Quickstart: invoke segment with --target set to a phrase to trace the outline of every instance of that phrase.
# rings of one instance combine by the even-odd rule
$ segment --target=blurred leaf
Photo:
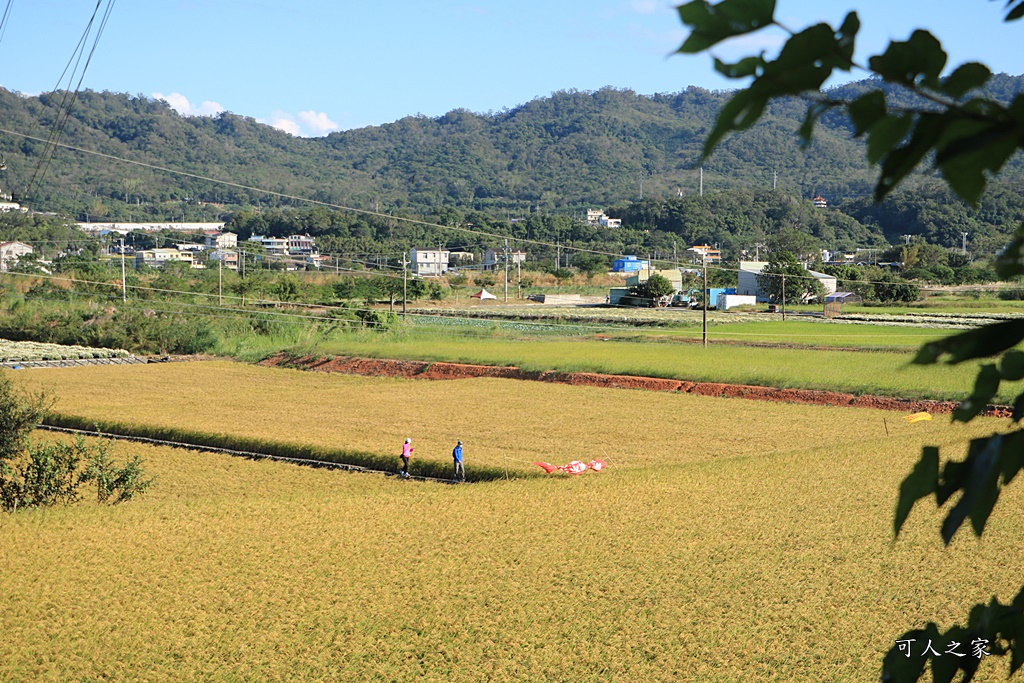
[[[1004,20],[1008,22],[1020,19],[1024,14],[1024,0],[1008,0],[1006,4],[1006,8],[1008,11],[1007,15]]]
[[[728,38],[751,32],[772,24],[775,6],[774,0],[725,0],[714,6],[705,0],[695,0],[677,8],[682,23],[691,28],[691,32],[677,52],[684,53],[697,53],[705,50]]]
[[[1024,337],[1024,320],[1012,320],[992,324],[925,344],[920,350],[912,362],[916,364],[933,364],[945,355],[949,355],[948,364],[955,364],[971,359],[996,355],[1017,345]]]
[[[1015,422],[1017,422],[1024,418],[1024,392],[1016,397],[1013,404],[1013,412],[1010,418]]]
[[[942,92],[955,99],[959,99],[971,91],[984,86],[992,75],[988,67],[982,64],[974,62],[969,62],[961,65],[943,80],[941,87]]]
[[[703,157],[707,158],[724,136],[731,132],[745,130],[758,121],[769,101],[779,97],[799,95],[806,92],[819,90],[834,68],[851,69],[853,41],[859,25],[855,14],[851,13],[838,33],[827,24],[815,25],[791,37],[786,43],[775,61],[764,61],[757,58],[749,58],[735,64],[716,63],[716,69],[725,75],[736,74],[744,76],[757,75],[748,88],[738,91],[722,109],[711,132],[705,141]]]
[[[968,422],[984,410],[998,392],[1002,376],[995,364],[986,364],[979,371],[972,394],[955,409],[952,417],[953,421]]]
[[[1024,378],[1024,352],[1015,350],[1010,350],[1005,353],[1000,360],[999,369],[1001,375],[1004,380],[1011,381],[1018,381]]]
[[[857,136],[863,135],[882,119],[886,117],[887,111],[885,96],[881,90],[872,90],[851,102],[847,108]]]
[[[759,56],[757,57],[748,57],[736,63],[732,64],[725,63],[715,58],[714,60],[715,70],[727,77],[733,79],[743,78],[756,75],[762,70],[765,60]]]
[[[925,447],[922,451],[921,458],[910,473],[901,484],[894,521],[894,532],[897,537],[912,508],[917,501],[935,492],[937,486],[939,469],[939,450],[935,447]]]
[[[1024,432],[1017,431],[1005,436],[1000,461],[1000,468],[1003,486],[1007,486],[1024,467]]]
[[[963,463],[955,463],[964,466],[956,468],[957,488],[962,489],[962,495],[942,523],[942,535],[944,543],[948,545],[957,531],[966,519],[970,517],[975,534],[980,537],[999,493],[998,478],[999,470],[997,466],[1003,441],[1001,434],[986,438],[972,440],[967,460]],[[943,473],[943,480],[949,468],[949,463]]]
[[[904,114],[897,116],[887,116],[872,127],[869,134],[867,148],[867,156],[869,163],[875,164],[892,151],[895,146],[904,140],[912,128],[914,120],[912,116]]]
[[[947,125],[943,129],[942,139],[936,146],[936,162],[951,188],[960,196],[972,204],[977,204],[987,185],[988,174],[997,173],[1016,150],[1018,137],[1024,133],[1024,129],[1018,129],[1008,124],[984,122],[946,116]]]
[[[923,648],[928,636],[928,628],[908,631],[898,638],[884,658],[881,676],[882,683],[912,683],[917,681],[923,673],[928,660],[924,657],[914,653],[912,649],[914,645],[919,643],[918,648]],[[904,641],[905,646],[910,649],[900,649],[900,641]],[[935,629],[934,623],[927,626],[931,629]]]
[[[870,68],[888,81],[908,85],[920,85],[936,90],[940,88],[938,78],[947,61],[947,56],[938,40],[928,32],[923,30],[915,30],[909,39],[904,42],[893,41],[889,45],[885,53],[868,59]]]
[[[807,112],[798,132],[801,147],[805,148],[809,146],[812,140],[814,126],[822,115],[834,108],[837,105],[826,103],[817,102],[811,104],[808,108]]]
[[[1012,240],[996,258],[995,266],[998,274],[1004,278],[1008,278],[1024,274],[1024,222],[1018,227]]]
[[[940,138],[945,124],[941,115],[933,114],[921,114],[913,126],[910,140],[903,145],[894,149],[886,155],[882,164],[882,171],[876,186],[874,197],[876,202],[880,202],[898,185],[901,180],[916,169],[926,155],[931,152]]]
[[[965,671],[965,676],[962,681],[969,681],[977,668],[979,660],[970,654],[970,642],[975,637],[974,633],[963,627],[955,625],[940,635],[935,627],[935,648],[941,655],[930,657],[934,683],[948,683],[952,681],[959,671]],[[959,651],[965,654],[962,658],[947,653],[947,648],[954,642],[960,644]]]

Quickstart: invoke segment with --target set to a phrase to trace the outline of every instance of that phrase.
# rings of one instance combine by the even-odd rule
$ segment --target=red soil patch
[[[551,382],[581,386],[634,389],[653,391],[675,391],[705,396],[833,406],[846,406],[906,412],[952,413],[959,402],[872,396],[819,390],[783,389],[759,386],[687,381],[628,375],[610,375],[582,372],[528,371],[513,367],[486,366],[454,363],[347,357],[328,358],[316,357],[290,358],[280,354],[261,362],[265,366],[372,376],[443,380],[489,377]],[[986,416],[1009,417],[1013,411],[1010,407],[990,405],[981,414]]]

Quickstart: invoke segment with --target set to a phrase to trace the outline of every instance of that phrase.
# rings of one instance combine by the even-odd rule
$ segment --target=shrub
[[[83,472],[79,475],[78,483],[97,482],[97,503],[106,503],[114,496],[113,505],[131,500],[136,496],[145,492],[153,485],[153,479],[146,479],[141,460],[137,455],[132,456],[123,467],[118,467],[110,454],[111,446],[109,441],[101,443],[89,449],[80,438],[76,443],[87,464]]]

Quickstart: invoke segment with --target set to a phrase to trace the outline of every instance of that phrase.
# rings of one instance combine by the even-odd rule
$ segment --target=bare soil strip
[[[703,396],[720,397],[832,406],[843,406],[907,412],[925,411],[935,414],[949,414],[958,406],[959,402],[863,395],[810,389],[784,389],[760,386],[678,380],[628,375],[612,375],[583,372],[529,371],[518,368],[451,363],[353,357],[295,357],[279,354],[260,362],[265,366],[360,375],[435,380],[448,380],[487,377],[549,382],[585,386],[679,392]],[[1008,417],[1012,414],[1012,407],[991,404],[981,414],[985,416]]]

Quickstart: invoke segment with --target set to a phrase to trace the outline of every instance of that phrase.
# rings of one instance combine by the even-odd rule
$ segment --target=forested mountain
[[[161,101],[109,92],[81,91],[64,121],[68,101],[61,93],[27,97],[0,89],[0,128],[47,140],[58,127],[61,142],[110,156],[105,157],[59,148],[15,134],[0,133],[0,151],[8,168],[0,173],[0,186],[38,211],[54,211],[92,220],[228,220],[241,234],[308,232],[336,251],[401,251],[413,243],[443,238],[425,226],[307,207],[302,198],[395,215],[431,217],[431,222],[453,225],[464,221],[491,232],[528,239],[599,247],[609,252],[670,253],[675,244],[715,242],[733,257],[762,243],[790,242],[800,232],[819,247],[837,249],[901,243],[907,234],[942,246],[959,246],[966,231],[975,254],[993,253],[1024,215],[1024,163],[1016,156],[980,207],[968,207],[926,174],[916,176],[881,206],[870,201],[875,172],[866,165],[863,147],[840,117],[824,116],[812,146],[800,150],[795,137],[807,105],[795,99],[774,103],[759,125],[724,142],[700,172],[696,167],[704,139],[729,93],[690,88],[678,93],[647,96],[609,88],[593,92],[561,91],[502,112],[478,114],[458,109],[436,119],[419,116],[315,139],[299,138],[229,112],[213,117],[182,117]],[[623,229],[590,228],[573,219],[587,208],[602,208],[623,219]],[[891,105],[911,104],[909,96],[870,80],[835,88],[836,97],[851,97],[870,88],[886,88]],[[990,82],[989,95],[1008,101],[1024,89],[1024,77],[997,76]],[[481,249],[494,240],[453,233],[447,237]],[[831,202],[828,212],[815,211],[808,200],[819,193]]]
[[[498,113],[477,114],[459,109],[438,118],[407,117],[390,124],[337,133],[314,139],[298,138],[230,112],[213,117],[181,117],[163,102],[117,93],[86,91],[79,93],[60,137],[64,143],[118,157],[270,191],[383,212],[430,213],[443,205],[507,216],[617,205],[643,197],[661,199],[698,194],[700,180],[696,165],[704,138],[729,94],[692,87],[678,93],[647,96],[609,88],[593,92],[562,91]],[[0,147],[9,168],[0,176],[0,188],[21,195],[35,209],[125,219],[203,217],[199,202],[234,206],[281,205],[281,200],[265,194],[62,149],[54,151],[52,161],[40,163],[47,146],[15,135],[0,134]],[[753,129],[729,139],[703,167],[703,191],[771,188],[776,172],[778,189],[790,195],[807,198],[819,193],[833,202],[869,194],[874,174],[865,162],[862,146],[839,119],[825,116],[812,146],[802,151],[794,141],[806,105],[791,99],[771,106],[768,116]],[[66,101],[61,93],[28,97],[0,89],[0,127],[48,139]],[[1024,90],[1024,77],[995,76],[989,89],[1003,100]],[[1015,159],[1002,181],[1011,183],[1024,178],[1020,159]],[[880,85],[864,81],[840,87],[835,94],[845,95]],[[206,217],[212,219],[219,208],[206,206]]]

